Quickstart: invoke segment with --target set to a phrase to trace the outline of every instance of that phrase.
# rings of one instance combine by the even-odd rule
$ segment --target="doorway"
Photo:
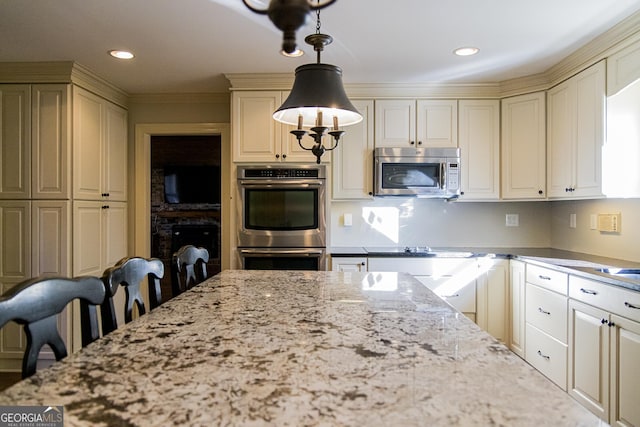
[[[135,126],[134,164],[133,185],[134,201],[130,216],[130,221],[133,238],[130,243],[132,247],[130,252],[138,256],[151,257],[152,236],[151,198],[151,174],[152,170],[151,157],[151,141],[154,136],[161,136],[214,135],[220,138],[221,193],[220,214],[220,245],[219,250],[221,270],[232,268],[231,245],[231,231],[235,226],[233,217],[230,213],[232,200],[230,194],[231,171],[230,131],[229,124],[205,123],[185,123],[183,124],[139,124]]]

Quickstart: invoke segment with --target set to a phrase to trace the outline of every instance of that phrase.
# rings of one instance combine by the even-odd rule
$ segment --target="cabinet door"
[[[417,102],[417,128],[416,132],[417,144],[420,147],[450,147],[454,148],[458,147],[458,119],[457,100],[421,100]]]
[[[640,323],[629,320],[615,315],[611,315],[611,321],[613,325],[611,329],[611,357],[610,370],[611,374],[610,411],[610,425],[615,426],[640,426],[640,406],[637,399],[640,394],[640,370],[638,366],[640,359]]]
[[[122,201],[127,201],[127,111],[120,107],[110,103],[105,103],[105,140],[103,158],[104,162],[103,171],[104,172],[103,179],[102,192],[108,195],[109,200]]]
[[[6,292],[18,283],[29,278],[31,274],[31,201],[0,201],[0,294]],[[11,322],[0,329],[0,369],[13,370],[19,370],[26,345],[26,339],[21,326]]]
[[[511,303],[510,320],[510,347],[513,352],[523,358],[525,357],[525,265],[522,261],[510,260],[510,299]]]
[[[416,100],[375,100],[375,147],[410,147],[415,146],[416,140]]]
[[[31,194],[31,124],[30,85],[8,85],[2,84],[0,90],[0,199],[28,199]]]
[[[476,281],[477,290],[476,323],[495,338],[507,344],[508,340],[509,322],[508,324],[509,304],[509,261],[478,258],[479,268],[478,277]]]
[[[574,77],[576,81],[576,146],[574,159],[575,181],[575,190],[570,194],[575,197],[602,197],[602,152],[604,141],[605,125],[605,61],[600,62]]]
[[[568,393],[589,410],[604,420],[608,420],[609,392],[609,328],[607,323],[609,316],[607,312],[570,299],[569,306],[568,386]]]
[[[574,177],[574,157],[576,110],[576,85],[572,79],[549,90],[547,96],[547,106],[548,114],[547,118],[548,146],[547,160],[548,182],[548,197],[563,197],[571,192],[575,186]]]
[[[70,195],[71,172],[70,167],[71,158],[69,129],[70,113],[69,101],[70,85],[64,84],[57,85],[50,84],[32,85],[32,161],[31,165],[32,177],[32,198],[37,199],[68,199]]]
[[[73,94],[73,194],[75,199],[92,200],[100,200],[102,196],[102,163],[104,124],[104,104],[102,99],[78,87],[73,87]]]
[[[73,201],[73,275],[76,276],[88,275],[101,276],[103,272],[103,262],[102,264],[104,245],[103,241],[105,237],[102,232],[103,203],[99,201]]]
[[[367,259],[363,257],[332,257],[332,271],[351,272],[362,272],[367,271]]]
[[[110,202],[103,205],[103,219],[104,252],[103,267],[106,268],[112,266],[118,261],[127,255],[127,203],[121,202]]]
[[[41,200],[32,202],[32,228],[33,232],[32,241],[32,276],[46,275],[70,276],[70,241],[71,231],[70,227],[71,215],[70,208],[71,202],[65,200],[45,201]]]
[[[543,92],[535,93],[507,98],[502,100],[502,128],[501,132],[502,140],[502,198],[507,199],[545,199],[546,171],[545,148],[546,144],[545,129],[545,96]]]
[[[280,150],[282,130],[281,124],[272,118],[273,113],[282,103],[281,91],[248,91],[246,92],[233,92],[232,99],[232,126],[233,162],[243,162],[264,161],[268,162],[279,161],[282,155]]]
[[[332,154],[333,186],[333,199],[368,199],[372,198],[373,174],[373,150],[374,146],[373,129],[373,112],[374,104],[373,100],[352,100],[353,104],[363,116],[363,121],[355,125],[349,126],[338,147]]]
[[[459,145],[461,152],[461,180],[462,192],[460,200],[498,200],[500,195],[500,105],[498,100],[461,100],[459,104],[459,126],[460,130]]]

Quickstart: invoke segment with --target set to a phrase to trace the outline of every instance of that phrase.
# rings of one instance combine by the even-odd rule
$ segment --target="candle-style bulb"
[[[336,131],[338,130],[338,118],[337,116],[333,116],[333,130]]]
[[[298,116],[298,125],[297,129],[300,130],[302,129],[303,121],[303,116],[304,115],[300,114]]]
[[[323,116],[322,111],[318,111],[317,116],[317,126],[323,126]]]

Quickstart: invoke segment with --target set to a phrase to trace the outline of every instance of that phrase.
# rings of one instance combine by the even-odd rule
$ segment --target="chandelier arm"
[[[315,6],[310,3],[310,9],[316,11],[314,10],[322,9],[329,6],[337,1],[338,0],[331,0],[321,5],[317,5]]]
[[[254,7],[248,3],[248,0],[242,0],[245,6],[249,9],[255,13],[259,14],[266,15],[268,11],[268,9],[258,9]],[[332,2],[334,1],[336,0],[332,0]]]

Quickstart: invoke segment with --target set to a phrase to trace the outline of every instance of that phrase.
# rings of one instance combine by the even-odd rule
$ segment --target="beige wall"
[[[640,262],[640,199],[606,199],[604,200],[595,200],[551,202],[550,217],[551,243],[552,247],[633,261]],[[621,233],[604,233],[590,229],[590,215],[600,213],[621,213]],[[572,213],[576,214],[576,228],[569,228],[569,218]]]

